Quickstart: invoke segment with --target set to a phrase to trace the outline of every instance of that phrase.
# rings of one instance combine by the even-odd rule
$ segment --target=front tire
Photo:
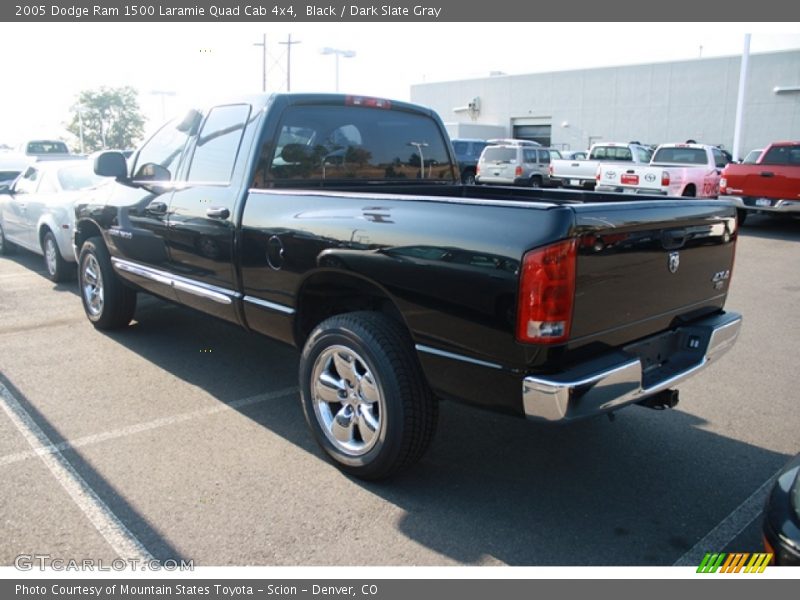
[[[41,245],[43,254],[44,262],[48,277],[52,281],[58,283],[67,279],[69,274],[69,266],[62,256],[54,234],[48,230],[42,239]]]
[[[409,467],[419,460],[429,445],[435,430],[439,408],[424,378],[408,332],[396,322],[383,314],[365,311],[334,316],[319,324],[310,335],[303,349],[299,371],[302,404],[306,420],[317,442],[340,469],[361,479],[374,480],[389,477]]]
[[[5,237],[2,225],[0,225],[0,255],[8,255],[13,254],[16,249],[15,245],[8,241]]]
[[[87,317],[97,329],[106,330],[115,329],[127,326],[133,318],[136,306],[136,292],[123,284],[114,272],[108,251],[101,237],[92,237],[85,241],[81,249],[79,260],[78,276],[82,302]]]

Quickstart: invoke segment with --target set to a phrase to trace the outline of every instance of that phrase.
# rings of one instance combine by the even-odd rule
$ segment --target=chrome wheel
[[[385,401],[379,382],[364,359],[350,348],[335,344],[321,352],[313,365],[312,384],[313,404],[315,415],[325,436],[338,450],[350,456],[362,456],[371,450],[380,439],[384,423],[383,416],[386,412]]]
[[[82,275],[82,291],[84,298],[86,307],[91,316],[97,317],[102,314],[104,298],[103,282],[102,275],[98,261],[93,254],[88,254],[83,262]]]
[[[54,239],[50,236],[45,237],[45,244],[44,251],[46,266],[50,275],[53,276],[57,275],[58,265],[57,248]]]

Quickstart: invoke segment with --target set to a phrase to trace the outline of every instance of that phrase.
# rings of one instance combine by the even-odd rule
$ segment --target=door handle
[[[167,214],[167,205],[164,201],[154,200],[148,204],[145,210],[149,213],[158,216]]]
[[[229,218],[230,214],[229,209],[222,207],[212,207],[206,210],[206,216],[210,218],[221,219],[225,219]]]
[[[774,177],[774,172],[765,171],[760,173],[760,176],[765,177]]]

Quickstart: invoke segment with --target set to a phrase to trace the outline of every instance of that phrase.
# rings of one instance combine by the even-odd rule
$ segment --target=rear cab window
[[[290,185],[293,180],[332,182],[371,181],[375,182],[444,181],[452,182],[456,180],[456,169],[450,161],[449,144],[433,120],[423,115],[368,107],[342,106],[289,106],[283,113],[275,142],[263,144],[252,187],[274,187],[283,184]]]
[[[780,165],[787,165],[800,166],[800,145],[783,145],[781,146],[772,146],[766,153],[759,164]]]
[[[590,160],[602,160],[622,162],[631,162],[633,159],[632,153],[630,148],[622,146],[602,146],[592,149],[590,156]]]
[[[653,159],[653,163],[687,164],[703,165],[707,164],[706,150],[700,148],[678,147],[667,147],[658,149],[655,154]]]

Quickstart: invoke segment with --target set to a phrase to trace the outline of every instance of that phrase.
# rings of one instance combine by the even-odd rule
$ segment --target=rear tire
[[[465,171],[462,175],[462,183],[465,185],[475,185],[476,181],[475,180],[475,171]]]
[[[54,234],[48,229],[41,241],[44,262],[48,277],[52,281],[58,283],[67,279],[69,275],[69,264],[62,256]]]
[[[535,188],[541,188],[542,186],[542,177],[537,175],[530,177],[530,187]]]
[[[299,372],[302,405],[307,422],[318,444],[341,470],[362,479],[375,480],[391,476],[409,467],[419,460],[432,440],[438,416],[438,406],[424,378],[408,332],[397,322],[380,313],[363,311],[334,316],[319,324],[306,341],[301,358]]]
[[[81,249],[78,266],[78,278],[82,301],[87,317],[97,329],[106,330],[115,329],[127,326],[133,318],[136,306],[136,292],[123,284],[114,272],[108,251],[100,237],[93,237],[86,240]]]

